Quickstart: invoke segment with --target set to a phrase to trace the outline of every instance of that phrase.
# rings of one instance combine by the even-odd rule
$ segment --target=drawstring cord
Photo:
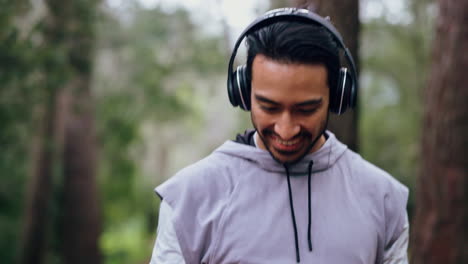
[[[296,220],[295,216],[293,200],[291,187],[289,169],[287,165],[288,164],[284,164],[285,172],[286,170],[288,189],[291,215],[293,224],[295,241],[296,255],[296,259],[297,263],[300,263],[300,253],[298,241],[298,234]],[[310,161],[308,168],[308,233],[307,238],[308,236],[308,241],[309,251],[312,251],[311,228],[311,177],[312,171],[313,161]]]
[[[297,263],[300,263],[300,255],[298,241],[298,236],[296,222],[294,210],[293,200],[290,181],[289,169],[287,165],[285,163],[284,165],[286,171],[289,195],[290,208],[293,224],[295,240],[296,254],[296,259]]]
[[[308,167],[308,240],[309,250],[311,253],[312,249],[311,230],[311,177],[312,171],[313,161],[311,160]]]

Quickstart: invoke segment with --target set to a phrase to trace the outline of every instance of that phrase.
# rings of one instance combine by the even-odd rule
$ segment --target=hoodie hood
[[[305,156],[298,162],[287,166],[289,167],[291,176],[303,176],[307,175],[310,162],[313,161],[312,173],[320,172],[329,168],[344,154],[347,149],[347,146],[338,141],[333,133],[329,131],[325,132],[328,137],[324,145],[318,150]],[[285,173],[285,166],[275,160],[268,151],[247,144],[231,141],[227,141],[214,151],[217,152],[247,160],[256,164],[260,167],[267,171],[282,173]]]

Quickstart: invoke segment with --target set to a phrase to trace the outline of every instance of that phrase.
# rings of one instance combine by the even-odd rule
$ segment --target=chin
[[[298,162],[305,156],[309,153],[313,146],[312,142],[309,138],[312,136],[303,137],[301,141],[299,146],[294,150],[287,151],[287,148],[283,149],[279,149],[275,146],[274,139],[270,138],[268,133],[265,137],[266,132],[261,134],[259,134],[264,143],[265,147],[272,157],[278,162],[282,164],[286,164],[290,165]]]
[[[293,164],[299,162],[306,154],[307,156],[307,151],[303,150],[295,153],[285,154],[287,153],[282,153],[278,151],[273,150],[269,150],[270,153],[275,160],[282,164]]]

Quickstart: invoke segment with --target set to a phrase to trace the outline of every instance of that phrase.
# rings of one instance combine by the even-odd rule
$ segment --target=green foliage
[[[159,200],[151,189],[166,175],[145,175],[139,160],[142,156],[136,150],[145,148],[145,142],[141,134],[142,125],[150,123],[162,129],[168,126],[179,126],[181,130],[187,129],[187,124],[192,124],[191,130],[201,121],[200,104],[194,82],[198,79],[208,78],[224,69],[224,56],[220,49],[222,43],[220,38],[200,35],[197,27],[190,21],[188,12],[184,10],[177,10],[172,13],[166,13],[158,9],[142,9],[137,6],[125,10],[126,20],[119,19],[121,14],[109,12],[101,18],[98,29],[99,41],[94,89],[97,96],[97,120],[99,140],[101,146],[99,178],[104,212],[104,231],[101,241],[101,246],[104,252],[106,263],[135,263],[147,260],[154,242]],[[155,135],[155,141],[164,141],[163,134]]]
[[[68,55],[64,34],[56,34],[41,13],[27,0],[0,1],[0,84],[0,121],[2,125],[0,131],[0,204],[1,208],[0,223],[0,232],[2,236],[0,243],[0,259],[6,263],[14,263],[20,242],[23,221],[22,216],[24,209],[26,194],[26,184],[33,169],[33,155],[35,139],[40,136],[43,125],[42,117],[48,106],[54,105],[56,92],[68,79],[75,69],[71,68],[73,57]],[[52,198],[50,212],[53,217],[49,223],[56,222],[55,216],[61,215],[57,210],[61,191],[54,188]],[[47,251],[50,247],[57,249],[55,233],[48,237]],[[56,252],[53,250],[46,252],[48,260],[55,258]],[[53,147],[51,143],[43,139],[45,146]],[[58,172],[60,168],[54,166],[54,172]]]
[[[27,180],[25,176],[28,170],[28,157],[30,138],[29,132],[32,108],[38,95],[37,91],[35,91],[33,75],[37,68],[37,60],[34,55],[34,46],[26,31],[22,32],[14,22],[17,17],[26,12],[28,8],[27,1],[5,1],[0,1],[0,112],[0,209],[0,232],[2,238],[0,242],[0,259],[5,263],[12,263],[14,260],[21,228],[20,221],[23,211],[23,201],[24,191],[22,187]],[[26,32],[25,37],[21,35]]]
[[[389,172],[405,184],[409,186],[411,191],[408,207],[411,216],[414,205],[414,186],[415,178],[418,173],[420,135],[422,108],[422,90],[426,79],[429,62],[429,46],[432,36],[432,21],[434,16],[431,12],[431,1],[419,0],[410,0],[406,2],[411,17],[409,23],[389,23],[384,17],[375,19],[363,25],[361,52],[362,68],[361,76],[362,76],[360,99],[361,105],[361,119],[360,128],[362,140],[362,155],[375,164]]]
[[[148,179],[140,168],[140,164],[132,151],[142,145],[141,130],[142,125],[149,122],[162,126],[166,124],[189,125],[190,129],[197,128],[201,120],[199,92],[195,90],[194,80],[208,79],[224,70],[224,60],[220,38],[199,34],[197,27],[190,20],[187,11],[178,10],[170,14],[157,9],[147,10],[136,7],[129,10],[130,20],[122,19],[123,14],[101,13],[98,28],[99,39],[97,53],[97,62],[102,56],[118,63],[107,65],[98,64],[93,82],[96,97],[97,124],[100,149],[99,176],[104,214],[104,231],[101,243],[107,263],[135,263],[147,259],[153,243],[159,202],[152,190],[156,183],[153,176]],[[35,7],[29,5],[29,1],[8,1],[2,0],[0,13],[0,124],[0,200],[1,211],[0,220],[0,257],[4,263],[13,263],[18,250],[27,177],[31,169],[31,155],[33,139],[41,129],[40,118],[45,106],[54,102],[56,92],[75,72],[89,72],[94,68],[82,58],[81,54],[67,52],[77,44],[82,52],[92,51],[92,43],[85,38],[94,28],[93,23],[87,23],[82,27],[72,27],[63,32],[48,21],[76,14],[88,22],[96,15],[95,11],[88,12],[97,1],[81,1],[69,6],[60,1],[47,1],[49,14],[27,21]],[[57,252],[60,248],[59,226],[61,196],[60,179],[55,177],[50,212],[51,217],[46,257],[51,263],[61,263]]]

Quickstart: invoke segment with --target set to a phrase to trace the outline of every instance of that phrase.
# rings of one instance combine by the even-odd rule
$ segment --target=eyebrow
[[[319,98],[317,99],[313,99],[309,100],[296,104],[296,106],[302,106],[317,105],[321,104],[323,100],[321,99],[323,98]]]
[[[255,98],[259,101],[266,103],[272,104],[275,105],[279,105],[280,103],[274,101],[260,95],[255,95]]]
[[[294,105],[300,107],[312,105],[317,105],[321,103],[322,103],[323,99],[321,98],[316,99],[307,100],[296,104]],[[259,95],[255,95],[255,98],[259,101],[270,104],[275,105],[280,105],[280,103],[274,101],[263,96]]]

